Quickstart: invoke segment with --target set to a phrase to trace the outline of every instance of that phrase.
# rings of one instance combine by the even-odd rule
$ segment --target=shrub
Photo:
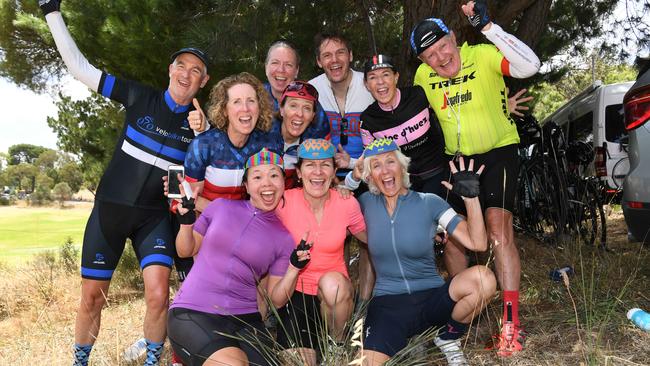
[[[61,268],[68,273],[72,273],[77,272],[80,266],[79,261],[80,251],[74,244],[71,237],[68,237],[63,245],[59,249],[59,260]]]

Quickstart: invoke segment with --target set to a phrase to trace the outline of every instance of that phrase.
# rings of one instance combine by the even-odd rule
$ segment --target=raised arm
[[[473,160],[470,160],[467,171],[462,156],[459,162],[460,171],[457,169],[452,161],[449,162],[454,181],[453,187],[449,182],[442,182],[448,189],[462,197],[467,211],[467,219],[460,221],[451,233],[451,237],[456,241],[468,249],[475,251],[485,251],[487,248],[487,236],[480,202],[478,197],[479,193],[479,177],[485,166],[481,166],[475,173],[473,170]],[[440,221],[446,220],[444,213]],[[448,223],[442,223],[444,228]]]
[[[180,185],[181,194],[184,196],[181,202],[176,206],[177,217],[180,224],[180,228],[176,238],[176,248],[178,256],[182,258],[192,257],[197,254],[202,243],[203,237],[200,233],[194,230],[194,224],[196,220],[195,207],[195,200],[198,194],[198,188],[193,188],[192,197],[188,199],[185,195],[185,184]]]
[[[276,308],[279,308],[285,305],[291,297],[295,289],[299,273],[308,263],[310,259],[310,250],[313,244],[306,244],[306,238],[308,234],[306,233],[301,241],[292,252],[290,258],[290,263],[283,277],[270,275],[267,285],[267,291],[270,295],[271,301]]]
[[[487,4],[483,1],[470,1],[466,4],[462,6],[462,10],[467,17],[471,25],[482,32],[501,52],[509,63],[508,70],[504,70],[507,75],[517,78],[526,78],[536,74],[540,67],[540,60],[531,48],[514,36],[506,32],[498,25],[492,22],[487,11]]]
[[[97,92],[102,74],[99,69],[90,64],[77,47],[68,30],[59,9],[60,4],[60,0],[47,0],[49,1],[40,0],[39,4],[45,15],[46,20],[59,52],[69,72],[77,79],[93,90]]]

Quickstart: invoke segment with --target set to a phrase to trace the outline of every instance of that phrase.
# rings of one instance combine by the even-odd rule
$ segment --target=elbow
[[[511,67],[511,77],[522,79],[531,77],[535,75],[539,70],[541,66],[540,60],[534,55],[534,59],[529,60],[528,62],[517,67]]]

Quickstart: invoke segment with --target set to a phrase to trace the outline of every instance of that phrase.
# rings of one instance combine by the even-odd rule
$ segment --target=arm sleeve
[[[516,78],[526,78],[536,74],[540,67],[540,60],[530,47],[512,35],[504,31],[498,24],[492,23],[490,29],[482,33],[498,48],[505,58],[506,64],[502,64],[501,68],[504,75]]]
[[[60,12],[55,11],[46,15],[46,20],[50,29],[58,50],[69,72],[77,79],[93,90],[98,92],[100,80],[102,76],[102,72],[89,63],[88,61],[78,49],[67,28]]]
[[[431,194],[427,195],[429,207],[433,208],[433,219],[450,234],[452,234],[459,223],[462,221],[462,217],[456,213],[454,209],[445,201],[441,198],[435,195]]]

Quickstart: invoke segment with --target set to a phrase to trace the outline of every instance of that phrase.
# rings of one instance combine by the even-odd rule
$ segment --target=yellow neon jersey
[[[470,46],[466,42],[460,49],[462,65],[460,72],[454,79],[441,78],[431,67],[422,62],[415,74],[414,84],[419,85],[424,89],[430,104],[440,122],[444,134],[447,154],[453,155],[458,150],[464,155],[482,154],[496,148],[518,143],[519,139],[515,123],[508,115],[506,88],[503,78],[509,71],[509,63],[495,46],[486,44]],[[458,133],[460,133],[460,150],[458,146]]]

